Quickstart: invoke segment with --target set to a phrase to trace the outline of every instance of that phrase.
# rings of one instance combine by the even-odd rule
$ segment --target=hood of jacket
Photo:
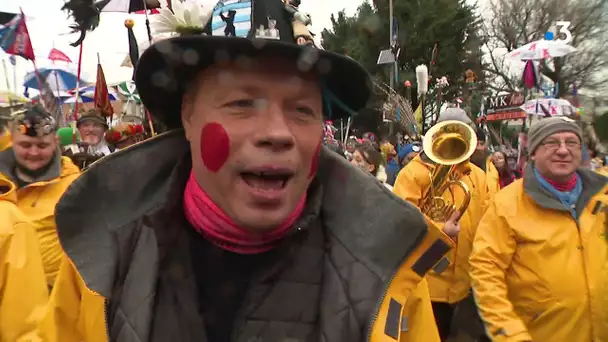
[[[80,171],[76,165],[74,165],[70,158],[62,156],[58,149],[56,155],[54,158],[51,165],[46,173],[36,178],[31,184],[42,182],[49,182],[79,173]],[[12,147],[0,152],[0,174],[15,184],[17,183],[14,177],[14,170],[16,161]]]
[[[1,173],[0,175],[0,200],[7,201],[11,202],[16,204],[17,200],[16,189],[16,185],[9,180],[9,179],[4,177]]]
[[[143,218],[142,224],[146,225],[145,214],[166,206],[173,189],[176,166],[185,158],[189,158],[190,150],[182,130],[175,130],[158,136],[111,155],[94,164],[73,183],[56,207],[56,219],[59,237],[63,248],[73,261],[90,289],[106,296],[111,292],[114,279],[107,276],[114,274],[115,266],[130,259],[130,255],[118,255],[116,239],[129,234],[120,229]],[[423,217],[415,207],[396,197],[370,174],[365,173],[351,165],[343,158],[323,147],[314,183],[320,184],[322,189],[320,211],[323,226],[366,266],[383,280],[388,281],[410,251],[423,239],[427,232]]]

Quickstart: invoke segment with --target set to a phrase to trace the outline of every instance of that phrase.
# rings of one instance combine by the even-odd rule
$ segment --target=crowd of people
[[[544,118],[529,128],[527,144],[528,162],[513,166],[511,150],[504,148],[490,154],[483,134],[462,108],[446,109],[420,141],[402,135],[394,145],[371,134],[349,140],[345,147],[324,144],[324,119],[343,119],[364,108],[371,95],[368,72],[353,59],[312,47],[310,34],[293,29],[283,16],[274,16],[277,34],[262,43],[254,39],[193,34],[167,39],[142,53],[134,78],[144,106],[169,131],[144,141],[144,129],[132,124],[112,126],[94,110],[79,117],[74,129],[60,130],[51,114],[36,104],[15,113],[1,135],[0,172],[0,341],[49,341],[56,342],[222,341],[445,342],[461,328],[453,325],[456,312],[467,306],[473,308],[472,320],[485,328],[469,333],[476,341],[608,341],[608,180],[602,170],[588,168],[582,131],[577,122],[565,117]]]

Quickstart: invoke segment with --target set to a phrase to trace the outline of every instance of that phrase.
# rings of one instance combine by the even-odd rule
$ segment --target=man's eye
[[[559,146],[559,141],[547,141],[543,144],[548,147]]]
[[[227,106],[231,107],[244,108],[251,108],[255,106],[255,101],[252,99],[243,99],[239,100],[233,101],[227,104]]]
[[[308,107],[304,106],[298,106],[300,107],[296,107],[296,112],[297,110],[300,114],[301,113],[308,115],[313,115],[315,114],[314,110]]]
[[[565,143],[567,147],[577,147],[579,146],[579,142],[577,141],[566,141]]]

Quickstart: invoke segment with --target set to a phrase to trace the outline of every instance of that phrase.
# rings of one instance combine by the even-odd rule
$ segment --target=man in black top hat
[[[422,216],[414,207],[394,197],[379,182],[348,164],[344,159],[322,147],[323,117],[344,118],[364,107],[371,93],[368,73],[354,60],[307,45],[295,45],[295,33],[285,34],[288,25],[281,0],[254,1],[251,38],[255,30],[272,18],[280,29],[280,40],[217,36],[185,36],[164,40],[146,50],[137,66],[136,81],[142,101],[156,119],[174,130],[95,163],[65,196],[58,209],[59,236],[70,260],[64,267],[49,306],[52,335],[86,331],[75,326],[96,327],[112,341],[317,341],[340,342],[367,341],[438,341],[424,276],[452,246],[427,227]],[[92,293],[102,296],[106,305],[90,299]],[[85,333],[75,340],[91,340]]]

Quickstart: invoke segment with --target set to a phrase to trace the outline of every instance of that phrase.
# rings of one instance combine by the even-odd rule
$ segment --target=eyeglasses
[[[569,140],[563,141],[551,139],[546,141],[541,144],[543,146],[547,149],[552,151],[556,150],[562,146],[562,144],[564,144],[568,150],[574,150],[579,149],[581,148],[581,144],[579,141],[575,140]]]

